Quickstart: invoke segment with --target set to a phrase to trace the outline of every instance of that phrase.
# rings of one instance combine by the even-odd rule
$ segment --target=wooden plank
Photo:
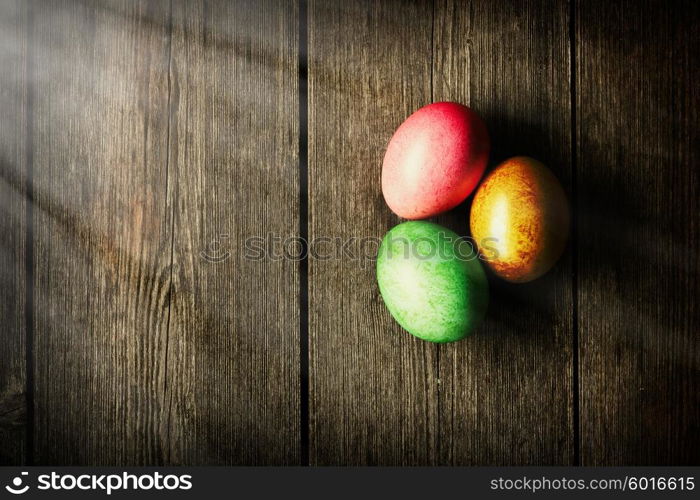
[[[2,46],[0,53],[0,130],[0,444],[0,465],[17,465],[25,463],[26,433],[26,367],[25,363],[26,313],[25,301],[26,295],[26,215],[27,205],[26,190],[27,168],[26,156],[27,146],[27,32],[28,14],[25,2],[19,0],[0,3],[0,39]]]
[[[696,464],[700,462],[698,415],[700,404],[700,359],[697,346],[700,317],[697,301],[700,272],[698,179],[698,126],[700,63],[699,6],[697,2],[676,2],[672,8],[664,1],[616,2],[577,2],[576,25],[577,58],[577,187],[579,195],[579,317],[581,376],[581,449],[583,465],[609,465]]]
[[[572,378],[573,320],[571,263],[570,249],[556,267],[545,276],[529,284],[507,284],[490,273],[490,303],[485,324],[470,338],[456,344],[439,346],[440,399],[440,464],[475,465],[573,464],[574,460],[574,436]],[[491,167],[514,155],[533,156],[548,165],[566,189],[570,193],[571,177],[568,5],[565,1],[529,0],[525,2],[456,1],[450,0],[435,2],[433,101],[452,100],[468,104],[485,119],[492,139]],[[438,220],[461,234],[467,234],[469,200],[449,215],[441,216]]]
[[[342,243],[351,238],[380,238],[400,220],[387,208],[381,193],[380,176],[383,153],[394,130],[412,111],[430,102],[431,32],[431,2],[338,2],[311,1],[309,9],[309,233],[312,245],[321,238],[338,238]],[[408,335],[393,321],[382,302],[376,283],[374,262],[338,255],[328,259],[309,259],[310,413],[310,460],[312,465],[349,464],[427,464],[436,462],[437,412],[436,348]],[[365,249],[370,256],[376,246],[351,241],[349,246],[355,254]],[[336,244],[320,243],[317,250],[326,256]]]
[[[167,4],[146,1],[86,2],[66,1],[32,1],[36,85],[33,119],[35,257],[35,457],[37,464],[157,464],[168,460],[170,429],[165,423],[171,418],[167,390],[167,324],[170,283],[171,225],[166,197],[167,169],[169,18]]]
[[[172,392],[170,401],[179,419],[171,439],[181,445],[173,460],[193,464],[296,464],[300,463],[299,310],[299,262],[270,255],[257,261],[246,257],[245,246],[247,238],[272,236],[284,240],[299,235],[298,92],[298,11],[296,3],[273,0],[262,1],[214,2],[175,1],[172,54],[172,112],[170,154],[172,170],[169,195],[175,210],[173,288],[170,330],[168,385],[179,389]]]

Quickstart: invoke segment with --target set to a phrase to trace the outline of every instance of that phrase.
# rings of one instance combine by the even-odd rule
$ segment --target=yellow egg
[[[471,208],[470,225],[472,236],[479,247],[483,259],[498,276],[508,281],[521,283],[536,279],[552,268],[563,252],[569,229],[569,210],[566,196],[560,184],[552,172],[539,161],[526,157],[514,157],[503,162],[486,178],[476,192]]]

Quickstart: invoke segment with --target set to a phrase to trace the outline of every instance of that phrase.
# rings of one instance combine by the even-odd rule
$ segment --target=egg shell
[[[441,343],[460,340],[473,331],[484,318],[488,303],[488,283],[475,249],[469,241],[460,238],[452,231],[436,224],[424,221],[410,221],[395,226],[385,236],[379,249],[377,261],[377,279],[382,297],[391,315],[403,328],[416,337],[427,341]]]
[[[382,166],[382,191],[386,202],[392,211],[401,217],[413,220],[427,218],[454,208],[470,195],[478,183],[486,167],[490,146],[487,128],[481,118],[468,107],[452,102],[437,102],[421,108],[408,117],[395,132],[388,145]]]
[[[554,174],[539,161],[526,157],[515,157],[505,161],[495,168],[482,183],[475,194],[470,213],[470,225],[472,236],[488,266],[500,277],[508,281],[519,283],[531,281],[541,276],[551,269],[564,251],[569,229],[569,209],[565,193]]]

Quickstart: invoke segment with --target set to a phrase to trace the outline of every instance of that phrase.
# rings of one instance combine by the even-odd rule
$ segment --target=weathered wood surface
[[[578,240],[581,430],[581,453],[583,465],[700,464],[698,412],[700,407],[700,355],[698,351],[700,260],[698,166],[700,91],[700,34],[698,28],[700,8],[697,2],[594,2],[577,2],[576,28],[577,56],[577,175],[579,225]]]
[[[309,4],[309,235],[312,241],[317,238],[380,238],[400,220],[385,206],[380,187],[380,167],[386,143],[396,127],[412,111],[430,102],[431,34],[431,2],[409,2],[398,8],[398,2],[336,2],[314,1]],[[309,265],[310,410],[310,460],[312,464],[430,464],[438,462],[436,345],[427,344],[403,332],[387,313],[377,289],[374,261],[337,256],[327,260],[311,259]],[[360,256],[377,248],[357,241],[349,246]],[[320,251],[330,254],[333,244],[320,245]]]
[[[169,198],[175,210],[173,288],[170,328],[173,404],[179,408],[178,433],[171,438],[173,444],[182,448],[174,461],[197,464],[296,464],[300,462],[299,373],[299,286],[298,261],[271,256],[254,260],[245,257],[245,239],[270,235],[287,240],[299,234],[299,206],[297,50],[298,21],[295,3],[253,0],[244,2],[175,2],[172,54],[172,112],[170,146],[171,170]],[[200,251],[207,252],[214,262],[203,261]],[[282,243],[276,243],[275,250],[280,253]]]
[[[144,1],[0,1],[0,203],[0,464],[302,464],[439,464],[698,464],[700,359],[698,352],[698,208],[699,8],[697,2],[575,2],[407,1]],[[507,285],[491,277],[491,304],[486,323],[469,340],[441,347],[424,343],[401,331],[384,307],[376,285],[373,257],[377,239],[401,221],[388,210],[380,191],[380,166],[388,139],[408,113],[439,99],[466,102],[484,117],[492,137],[491,166],[515,153],[533,156],[550,165],[570,196],[576,220],[568,252],[551,273],[529,285]],[[281,254],[298,250],[293,240],[307,225],[313,248],[308,263],[308,301],[302,290],[306,266]],[[305,104],[299,33],[308,33],[308,119],[298,107]],[[467,204],[436,220],[467,235]],[[340,249],[318,237],[363,238],[330,260],[316,257]],[[260,240],[246,252],[247,238],[275,236],[274,255],[260,255]],[[299,153],[308,124],[308,187]],[[305,405],[303,375],[308,361],[309,402]],[[305,320],[308,324],[308,360],[304,346]]]
[[[36,7],[33,32],[37,53],[36,128],[34,132],[36,208],[36,458],[39,463],[295,463],[298,459],[298,283],[294,263],[243,260],[243,239],[260,233],[297,234],[298,220],[295,11],[279,2],[237,4],[184,2],[153,2],[89,4],[53,2]],[[217,264],[201,258],[201,251],[216,259],[228,251],[231,257]],[[217,249],[212,241],[228,237]]]
[[[161,463],[167,458],[169,447],[168,421],[171,405],[166,396],[168,340],[167,327],[170,284],[171,223],[167,195],[169,10],[154,2],[39,2],[33,2],[31,41],[35,55],[35,91],[33,115],[35,270],[34,318],[35,380],[34,455],[37,464],[106,464]]]
[[[26,402],[26,292],[27,182],[27,45],[27,7],[21,0],[0,3],[0,86],[0,444],[0,465],[12,465],[26,462]]]
[[[573,321],[572,264],[568,252],[555,268],[542,278],[526,285],[512,285],[490,275],[490,303],[485,324],[466,341],[439,347],[439,421],[440,464],[470,465],[489,464],[519,465],[530,464],[566,465],[574,463]],[[571,158],[568,15],[567,1],[532,0],[524,2],[465,2],[449,0],[435,2],[433,57],[433,101],[455,101],[467,103],[486,120],[492,143],[490,167],[516,155],[532,156],[548,165],[569,194],[571,190]],[[468,235],[468,206],[472,197],[463,206],[437,219],[462,235]]]
[[[428,346],[403,333],[389,316],[378,295],[373,268],[349,261],[310,262],[310,288],[312,463],[409,464],[444,463],[573,463],[571,265],[567,258],[551,275],[535,284],[522,287],[495,285],[488,322],[472,339],[452,346]],[[469,103],[484,115],[494,138],[494,159],[501,160],[516,154],[530,154],[550,164],[567,186],[571,172],[568,71],[568,10],[564,1],[554,6],[537,2],[511,9],[489,3],[472,4],[439,2],[433,5],[361,2],[348,4],[312,2],[310,21],[310,173],[311,236],[380,237],[399,221],[383,202],[379,180],[383,152],[394,129],[411,112],[430,101],[455,100]],[[437,220],[466,235],[467,208],[463,207]]]

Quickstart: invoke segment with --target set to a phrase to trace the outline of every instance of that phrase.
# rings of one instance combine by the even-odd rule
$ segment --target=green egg
[[[403,328],[416,337],[427,341],[440,343],[457,341],[470,334],[483,321],[488,303],[488,282],[473,246],[470,242],[445,227],[425,221],[409,221],[395,226],[386,234],[378,251],[377,264],[377,279],[382,297],[390,313]]]

